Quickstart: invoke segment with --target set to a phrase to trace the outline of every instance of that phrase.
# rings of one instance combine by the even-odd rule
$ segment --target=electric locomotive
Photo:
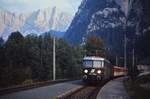
[[[82,80],[85,82],[91,82],[95,81],[94,82],[111,79],[113,76],[113,67],[110,62],[106,59],[101,57],[91,56],[86,56],[88,57],[84,57],[83,60],[83,65],[82,74],[83,72]]]

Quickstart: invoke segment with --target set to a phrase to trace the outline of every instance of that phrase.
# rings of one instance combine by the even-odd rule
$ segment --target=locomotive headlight
[[[84,73],[88,73],[88,70],[86,69],[85,68]]]
[[[100,74],[101,72],[101,70],[97,70],[97,73]]]

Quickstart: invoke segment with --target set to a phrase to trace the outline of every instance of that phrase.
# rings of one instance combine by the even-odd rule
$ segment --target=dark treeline
[[[5,43],[3,39],[0,39],[0,87],[4,87],[25,83],[30,83],[39,81],[52,80],[53,60],[53,39],[50,34],[51,33],[46,33],[43,35],[39,36],[33,35],[29,35],[25,37],[22,36],[20,32],[15,32],[11,34],[6,42]],[[79,46],[73,47],[71,46],[62,39],[56,39],[56,77],[57,79],[68,78],[78,77],[80,76],[81,62],[83,55],[83,49]]]
[[[108,58],[108,53],[105,47],[103,40],[99,37],[98,37],[95,35],[88,37],[87,41],[84,48],[86,51],[86,55],[89,56],[97,56],[101,57]]]
[[[147,31],[140,36],[142,37],[137,38],[135,45],[136,56],[138,59],[139,60],[143,60],[139,62],[139,64],[143,64],[150,65],[150,45],[149,47],[150,43],[150,32],[148,31]]]

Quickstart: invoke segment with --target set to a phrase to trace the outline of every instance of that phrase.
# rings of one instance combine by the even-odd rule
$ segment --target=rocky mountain
[[[91,35],[95,35],[99,36],[103,39],[105,44],[106,44],[107,48],[113,52],[113,54],[119,54],[119,52],[124,50],[120,50],[124,47],[123,46],[124,28],[126,20],[126,18],[125,16],[127,12],[128,5],[127,0],[83,0],[80,6],[78,11],[75,16],[70,26],[65,35],[65,39],[66,39],[73,44],[81,44],[85,42],[87,37]],[[123,52],[120,52],[121,53]]]
[[[130,8],[128,18],[128,24],[132,24],[132,33],[135,33],[135,39],[134,37],[136,56],[137,56],[139,60],[138,61],[139,64],[150,64],[150,50],[149,46],[150,38],[150,9],[149,11],[150,7],[150,1],[148,0],[130,0]]]
[[[130,8],[128,18],[129,16],[129,24],[133,24],[131,25],[135,28],[133,28],[135,31],[136,35],[140,36],[144,34],[145,32],[150,31],[150,9],[149,11],[150,7],[150,1],[148,0],[130,0]]]
[[[9,36],[11,32],[15,31],[19,31],[25,35],[32,33],[39,35],[40,34],[47,31],[51,30],[64,32],[67,29],[71,22],[73,17],[73,15],[67,12],[61,11],[63,10],[58,9],[55,7],[52,8],[42,9],[32,12],[20,14],[12,13],[3,9],[0,9],[0,37],[3,37],[5,39]]]
[[[100,37],[103,39],[106,46],[113,56],[118,55],[122,56],[123,58],[124,44],[124,34],[126,34],[127,40],[127,56],[130,57],[132,56],[132,51],[134,47],[136,56],[141,60],[145,60],[149,62],[150,58],[149,49],[150,35],[150,5],[150,1],[148,0],[83,0],[71,24],[64,37],[67,41],[74,45],[79,44],[85,44],[86,40],[88,36],[95,35]]]

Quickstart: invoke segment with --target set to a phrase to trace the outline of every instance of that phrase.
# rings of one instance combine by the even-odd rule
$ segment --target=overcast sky
[[[80,4],[82,0],[0,0],[0,8],[6,9],[7,10],[13,12],[21,13],[34,11],[40,9],[42,9],[50,7],[56,6],[60,9],[64,9],[63,10],[74,14],[77,11],[78,7]]]

